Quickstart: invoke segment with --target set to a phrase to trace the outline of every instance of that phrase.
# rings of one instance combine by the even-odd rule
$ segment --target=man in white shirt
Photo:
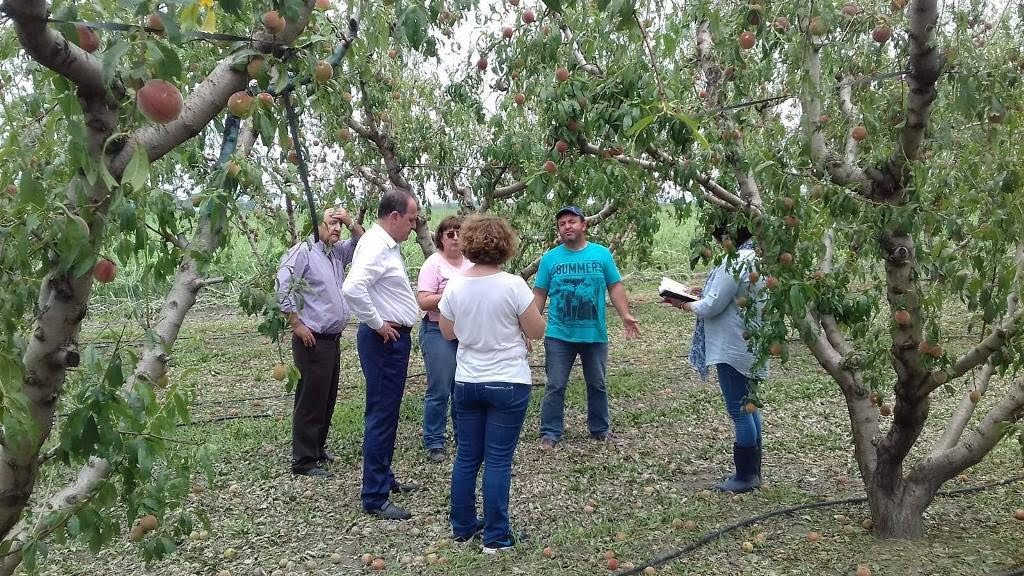
[[[417,222],[418,204],[414,195],[407,190],[393,188],[381,196],[376,222],[362,237],[355,251],[350,271],[343,284],[343,294],[351,312],[360,322],[357,334],[357,348],[366,384],[366,401],[363,449],[363,478],[361,498],[364,511],[384,519],[399,520],[410,519],[412,514],[389,501],[389,494],[416,490],[416,485],[398,483],[391,468],[396,438],[401,401],[404,391],[411,345],[411,330],[419,316],[419,309],[403,260],[400,243],[406,240]]]

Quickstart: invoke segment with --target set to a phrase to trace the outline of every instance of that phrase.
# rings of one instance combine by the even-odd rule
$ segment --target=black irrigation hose
[[[616,573],[616,576],[629,576],[640,574],[645,568],[659,566],[696,550],[730,532],[737,529],[746,527],[775,517],[794,513],[799,511],[848,504],[856,504],[866,502],[868,497],[864,496],[837,500],[831,500],[787,507],[748,518],[708,533],[698,540],[681,549],[659,557],[654,558],[643,564],[629,570]],[[980,492],[993,488],[1006,485],[1024,480],[1024,475],[1019,475],[1000,481],[966,488],[937,492],[936,497],[951,497]],[[1023,568],[1002,576],[1024,576]]]
[[[254,419],[271,418],[275,415],[268,413],[264,413],[260,414],[252,414],[231,416],[233,415],[215,417],[204,420],[185,422],[179,422],[176,427],[184,427],[208,424],[240,419]]]

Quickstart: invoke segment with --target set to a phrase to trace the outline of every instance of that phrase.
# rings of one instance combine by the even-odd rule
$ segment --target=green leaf
[[[31,205],[41,210],[45,208],[47,203],[44,190],[42,186],[33,176],[29,171],[24,171],[19,184],[17,198],[19,205]]]
[[[156,76],[166,80],[178,78],[182,75],[182,64],[176,50],[169,46],[161,42],[152,42],[147,42],[148,52],[151,61],[156,70]]]
[[[219,0],[219,4],[224,11],[230,13],[234,14],[238,14],[241,12],[242,4],[242,0]]]
[[[634,124],[627,133],[627,136],[632,137],[636,136],[640,132],[650,125],[657,117],[656,115],[649,115],[643,118],[642,118]]]
[[[172,394],[171,396],[177,413],[180,420],[186,424],[190,424],[190,416],[186,402],[182,395],[178,393]]]
[[[130,48],[130,44],[118,38],[114,43],[103,52],[102,65],[102,81],[105,86],[110,84],[119,67],[121,59]]]
[[[696,123],[688,116],[680,112],[676,112],[672,114],[676,119],[684,123],[696,140],[702,144],[705,149],[710,149],[710,146],[707,140],[700,132]]]
[[[149,177],[149,163],[148,154],[141,145],[137,145],[135,150],[122,176],[122,184],[129,184],[134,190],[139,191],[144,189]]]
[[[543,3],[552,11],[560,14],[562,11],[562,7],[561,0],[543,0]]]
[[[427,37],[428,15],[422,6],[416,5],[411,5],[403,14],[401,18],[402,25],[405,35],[411,46],[418,51],[423,44]]]

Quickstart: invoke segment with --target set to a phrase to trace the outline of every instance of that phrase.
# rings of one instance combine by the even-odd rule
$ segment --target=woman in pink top
[[[459,235],[462,219],[457,216],[450,216],[441,221],[437,229],[434,240],[438,250],[423,262],[418,278],[418,301],[420,308],[427,312],[421,323],[420,342],[427,378],[427,388],[424,401],[423,440],[430,461],[441,462],[446,459],[445,438],[448,409],[455,377],[458,342],[446,340],[441,334],[438,324],[439,317],[438,304],[449,279],[460,275],[473,264],[463,256]]]

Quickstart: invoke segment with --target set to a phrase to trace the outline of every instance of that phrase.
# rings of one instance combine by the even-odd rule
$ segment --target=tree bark
[[[113,180],[117,182],[138,146],[154,161],[200,132],[223,108],[230,94],[245,86],[246,74],[233,69],[230,58],[223,59],[210,75],[192,90],[178,119],[164,125],[148,125],[129,135],[126,146],[106,145],[118,128],[119,104],[115,95],[122,90],[119,84],[103,85],[102,61],[69,42],[53,28],[47,26],[47,3],[41,0],[7,0],[6,5],[22,46],[31,58],[75,84],[84,114],[86,146],[97,164],[104,164]],[[27,401],[29,426],[20,434],[7,434],[0,449],[0,537],[7,539],[21,519],[26,505],[34,490],[40,460],[39,452],[52,430],[54,414],[66,376],[67,350],[74,349],[81,323],[86,315],[93,278],[88,272],[77,278],[59,268],[57,262],[45,261],[46,272],[39,291],[37,316],[22,359],[23,366],[22,389]],[[103,177],[90,186],[85,175],[77,175],[69,186],[65,208],[70,213],[80,212],[79,201],[86,200],[90,209],[83,212],[90,229],[90,244],[93,250],[102,242],[111,192]],[[307,22],[313,4],[310,0],[302,15],[277,38],[288,43],[295,38]],[[79,485],[84,474],[99,484],[106,478],[106,463],[89,462],[80,474]],[[0,569],[13,571],[21,560],[12,555],[1,562]],[[72,485],[68,489],[86,499],[93,489],[75,491]],[[273,46],[266,43],[257,43],[268,52]],[[86,192],[83,199],[74,195],[81,191]]]
[[[873,521],[873,533],[876,537],[884,539],[921,539],[925,534],[925,530],[923,514],[934,498],[937,487],[905,483],[901,481],[891,490],[875,486],[868,490],[868,499]]]

